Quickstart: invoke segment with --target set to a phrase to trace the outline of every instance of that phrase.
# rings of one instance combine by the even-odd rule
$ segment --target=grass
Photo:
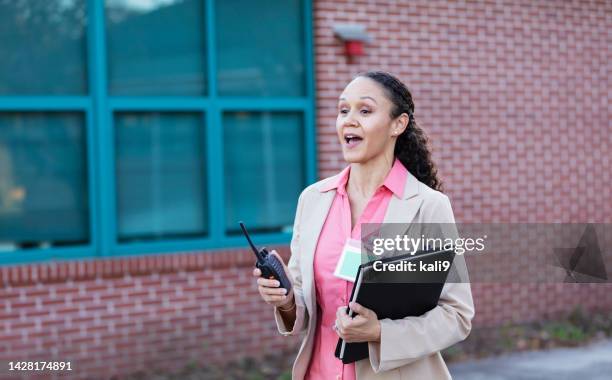
[[[554,320],[521,324],[507,324],[500,327],[474,329],[467,340],[443,350],[442,354],[447,362],[453,362],[525,350],[536,350],[560,347],[574,347],[584,345],[598,338],[612,337],[612,312],[587,314],[579,308],[561,318]],[[269,355],[261,359],[247,358],[221,365],[211,366],[202,366],[195,362],[188,363],[183,370],[177,373],[141,373],[125,378],[127,380],[242,380],[290,380],[295,353],[284,353],[276,355]]]
[[[283,354],[279,355],[268,355],[261,359],[257,360],[253,358],[245,358],[221,365],[212,365],[202,366],[194,362],[190,362],[180,371],[172,373],[156,371],[142,372],[136,373],[121,379],[128,380],[234,380],[291,380],[291,368],[293,361],[294,355],[290,354]]]
[[[594,340],[608,337],[612,337],[612,312],[604,313],[585,313],[581,308],[577,308],[560,319],[520,324],[506,324],[500,327],[475,329],[466,340],[443,351],[442,353],[446,361],[459,361],[474,358],[479,358],[511,352],[548,349],[559,347],[576,347],[585,345]]]

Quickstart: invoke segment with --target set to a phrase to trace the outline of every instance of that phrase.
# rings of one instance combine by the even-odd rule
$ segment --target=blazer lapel
[[[408,172],[404,189],[404,195],[400,198],[394,195],[389,203],[384,219],[384,223],[398,223],[407,224],[411,223],[419,209],[423,201],[423,198],[419,196],[419,193],[421,184],[412,174]]]
[[[418,211],[423,201],[423,199],[419,197],[415,197],[407,200],[401,199],[394,196],[389,203],[383,223],[401,223],[406,225],[412,222]]]
[[[303,274],[303,293],[305,298],[305,302],[311,312],[315,310],[315,298],[314,275],[313,265],[314,261],[314,255],[317,243],[324,223],[336,193],[335,189],[321,193],[317,192],[317,199],[310,205],[309,216],[304,219],[301,240],[302,254],[301,262]]]

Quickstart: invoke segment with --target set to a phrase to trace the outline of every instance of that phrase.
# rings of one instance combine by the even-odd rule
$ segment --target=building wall
[[[458,222],[612,222],[612,184],[611,155],[612,131],[609,95],[612,54],[609,33],[612,2],[574,1],[449,2],[445,1],[376,2],[314,1],[314,14],[317,93],[317,125],[319,177],[331,176],[345,166],[335,136],[336,99],[355,73],[377,67],[397,74],[410,87],[416,104],[416,119],[431,136],[435,156]],[[75,373],[103,376],[156,368],[179,369],[193,361],[206,364],[283,350],[294,352],[300,339],[277,336],[270,308],[259,300],[250,272],[254,261],[248,251],[238,249],[193,253],[5,267],[0,269],[0,360],[72,360]],[[612,286],[564,284],[472,284],[477,313],[474,328],[553,317],[580,305],[589,310],[612,310]],[[341,44],[332,35],[333,24],[353,21],[365,25],[373,38],[364,56],[347,63]],[[288,247],[278,247],[288,258]]]
[[[251,274],[253,262],[252,253],[241,250],[225,250],[212,253],[192,253],[157,256],[146,256],[105,261],[71,262],[33,265],[0,269],[3,286],[0,292],[2,303],[0,310],[0,359],[3,363],[0,378],[9,374],[6,367],[9,361],[26,360],[48,360],[71,361],[75,376],[86,375],[101,378],[144,370],[180,370],[191,363],[210,364],[277,351],[291,352],[297,340],[284,340],[277,334],[270,309],[259,300]],[[287,256],[287,247],[278,247],[279,251]]]
[[[605,190],[612,186],[612,109],[609,92],[612,51],[609,35],[612,3],[580,1],[473,1],[409,1],[404,2],[334,1],[316,1],[315,6],[315,26],[319,165],[321,178],[332,175],[345,166],[335,132],[337,98],[356,72],[380,68],[394,73],[407,84],[413,96],[416,120],[430,136],[433,152],[446,193],[450,197],[456,220],[461,223],[516,222],[549,223],[612,223],[612,193]],[[580,305],[588,310],[612,308],[611,285],[539,284],[472,284],[476,313],[474,328],[557,316]],[[330,31],[335,23],[358,23],[366,26],[373,41],[365,47],[366,55],[350,62],[344,57],[342,46]],[[498,274],[507,269],[490,265],[486,269]]]

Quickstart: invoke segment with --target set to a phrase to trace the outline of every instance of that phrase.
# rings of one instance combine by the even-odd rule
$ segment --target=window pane
[[[85,0],[55,0],[33,1],[0,0],[0,94],[6,95],[41,94],[84,94],[87,90],[85,29],[87,25]]]
[[[0,244],[17,248],[86,243],[89,239],[86,141],[83,115],[79,113],[65,113],[38,112],[34,113],[0,113]]]
[[[224,148],[226,211],[226,229],[230,234],[239,232],[238,220],[243,220],[249,229],[255,231],[280,231],[290,227],[293,223],[295,208],[298,197],[304,185],[304,148],[302,115],[299,113],[238,112],[224,114]]]
[[[139,239],[155,239],[206,235],[207,230],[205,184],[203,115],[196,113],[180,113],[118,113],[116,118],[118,231],[119,239],[123,241]]]
[[[206,68],[205,41],[204,35],[205,23],[203,0],[149,0],[145,1],[123,0],[106,0],[106,21],[107,31],[109,92],[114,95],[204,95],[206,86],[205,79]]]
[[[304,41],[303,8],[300,0],[262,1],[238,0],[234,1],[216,1],[217,17],[218,85],[219,95],[236,96],[303,96],[305,92]]]

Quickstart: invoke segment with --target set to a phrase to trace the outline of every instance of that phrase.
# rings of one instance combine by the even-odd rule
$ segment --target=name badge
[[[356,278],[359,266],[361,265],[361,242],[362,241],[348,238],[342,251],[342,253],[335,269],[334,274],[337,277],[349,281],[354,282]]]

